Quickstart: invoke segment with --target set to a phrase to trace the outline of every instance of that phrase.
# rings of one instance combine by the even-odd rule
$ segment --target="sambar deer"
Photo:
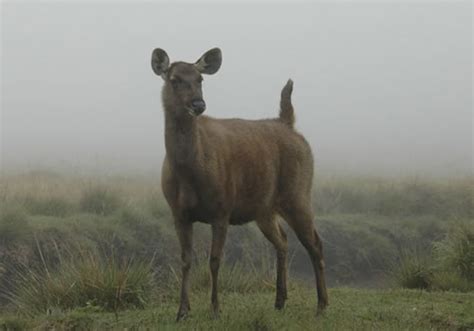
[[[213,47],[194,63],[178,62],[171,63],[165,50],[158,48],[152,52],[151,66],[154,72],[163,78],[162,100],[164,109],[166,157],[163,164],[161,181],[164,195],[171,209],[181,249],[182,267],[182,278],[180,302],[177,320],[186,317],[190,309],[189,294],[189,276],[192,258],[193,222],[204,222],[210,224],[212,229],[212,242],[210,256],[210,268],[212,283],[211,300],[212,312],[216,318],[219,312],[217,281],[219,267],[229,225],[240,225],[254,220],[264,235],[275,246],[277,258],[277,272],[275,309],[283,309],[287,296],[287,237],[283,228],[275,218],[277,213],[287,222],[309,254],[315,274],[318,300],[318,313],[328,305],[328,297],[325,282],[322,244],[313,224],[313,213],[311,203],[311,193],[313,181],[313,159],[311,149],[305,138],[294,129],[294,112],[291,100],[293,83],[290,79],[281,91],[280,112],[278,118],[257,120],[229,119],[218,119],[201,115],[206,108],[202,91],[203,74],[212,75],[218,71],[222,62],[221,50]]]

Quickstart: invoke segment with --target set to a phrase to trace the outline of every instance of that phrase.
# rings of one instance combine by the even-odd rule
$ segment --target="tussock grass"
[[[431,285],[433,274],[432,265],[430,259],[426,254],[421,252],[417,249],[410,250],[406,249],[400,253],[399,261],[392,265],[391,273],[396,285],[404,288],[413,289],[428,289]]]
[[[37,271],[43,269],[34,262],[41,261],[37,251],[40,246],[46,263],[53,270],[60,265],[57,249],[73,242],[90,251],[106,252],[112,247],[116,255],[126,259],[153,260],[152,271],[174,268],[176,276],[180,274],[179,248],[170,212],[161,192],[158,178],[144,177],[105,177],[101,178],[39,172],[0,177],[0,288],[5,287],[15,274],[15,268],[22,265]],[[384,286],[384,276],[401,249],[416,241],[423,252],[430,251],[433,242],[439,242],[433,252],[436,267],[430,280],[429,289],[441,289],[470,288],[465,282],[466,275],[472,275],[470,252],[472,241],[471,236],[451,230],[449,236],[441,242],[447,230],[455,220],[469,220],[472,210],[474,179],[432,180],[416,178],[393,179],[371,178],[319,178],[315,184],[314,204],[316,211],[316,225],[323,241],[328,283],[332,285]],[[220,285],[232,291],[245,293],[260,288],[274,288],[274,250],[254,224],[241,227],[231,227],[225,249],[226,263],[221,272]],[[207,287],[209,280],[207,257],[210,241],[210,231],[207,225],[195,224],[194,248],[197,258],[193,271],[196,287]],[[289,238],[290,274],[313,280],[313,271],[306,252],[290,229],[286,227]],[[409,255],[400,270],[405,270],[405,280],[425,275],[419,261],[409,262]],[[176,281],[169,281],[166,286],[176,286]],[[239,276],[246,280],[240,283]]]
[[[107,188],[103,187],[94,187],[88,189],[84,191],[82,196],[79,202],[80,210],[87,213],[93,213],[99,215],[109,215],[114,212],[119,208],[121,202],[119,196]]]
[[[403,251],[398,262],[392,266],[391,274],[397,285],[406,288],[413,288],[448,291],[460,291],[465,292],[474,290],[474,223],[470,222],[453,224],[443,240],[432,243],[432,250],[428,252],[422,252],[418,250],[407,250]]]
[[[127,308],[144,308],[155,290],[154,277],[151,263],[127,258],[122,259],[112,256],[106,256],[93,252],[86,252],[80,251],[69,257],[60,256],[59,264],[47,266],[46,261],[41,268],[30,268],[25,266],[17,271],[17,278],[14,284],[14,290],[8,291],[6,295],[19,313],[40,314],[58,310],[63,311],[76,308],[93,307],[106,311],[115,311]]]
[[[313,319],[316,305],[313,272],[308,257],[291,230],[286,227],[289,239],[290,280],[288,305],[283,312],[274,312],[275,284],[275,252],[256,226],[231,227],[219,276],[219,289],[223,312],[220,320],[211,322],[209,308],[210,276],[208,258],[210,234],[208,225],[196,224],[194,228],[194,257],[191,272],[191,318],[180,325],[174,323],[181,277],[179,248],[169,209],[160,192],[158,178],[130,177],[98,178],[38,173],[0,177],[0,291],[7,292],[8,304],[0,298],[0,304],[35,317],[0,316],[0,329],[152,329],[159,325],[166,329],[249,329],[272,330],[293,328],[306,329],[465,329],[474,328],[474,320],[469,319],[472,303],[472,293],[448,293],[474,290],[472,277],[473,178],[435,181],[416,178],[396,179],[364,178],[319,178],[315,185],[316,224],[323,241],[328,283],[332,285],[383,286],[383,277],[389,269],[397,287],[423,288],[429,291],[411,291],[400,289],[385,291],[330,289],[331,305],[326,315]],[[301,278],[309,281],[310,287],[294,280]],[[415,242],[417,250],[408,249]]]
[[[450,269],[469,280],[474,281],[474,221],[463,223],[458,223],[450,227],[445,239],[434,244],[435,255],[438,263],[440,265],[445,269]]]

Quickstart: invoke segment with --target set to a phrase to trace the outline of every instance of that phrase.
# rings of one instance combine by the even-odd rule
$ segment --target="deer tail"
[[[294,109],[291,100],[291,96],[293,89],[293,82],[290,78],[283,88],[281,92],[280,109],[279,117],[280,121],[291,127],[293,127],[295,120],[294,113]]]

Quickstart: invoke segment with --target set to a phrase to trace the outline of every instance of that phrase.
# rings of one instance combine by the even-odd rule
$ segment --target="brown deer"
[[[170,64],[169,57],[164,50],[157,48],[152,53],[151,65],[154,72],[163,78],[162,99],[165,117],[165,137],[166,155],[162,169],[162,189],[173,214],[175,226],[181,247],[182,269],[181,297],[177,320],[186,317],[190,309],[189,294],[189,277],[192,255],[193,222],[204,222],[210,224],[212,229],[212,242],[210,256],[210,268],[212,283],[211,301],[213,314],[217,318],[219,311],[217,284],[219,267],[229,225],[239,225],[255,220],[262,233],[275,247],[277,256],[276,309],[282,309],[287,298],[287,235],[274,216],[280,215],[295,232],[298,238],[309,254],[315,273],[318,302],[318,312],[324,309],[328,303],[321,241],[314,227],[311,194],[313,174],[313,159],[311,149],[305,138],[294,129],[294,115],[291,100],[293,83],[290,79],[281,92],[280,111],[278,118],[258,120],[228,119],[217,119],[201,115],[206,108],[202,91],[203,74],[212,75],[218,71],[222,62],[221,49],[215,48],[208,51],[195,63],[177,62]]]

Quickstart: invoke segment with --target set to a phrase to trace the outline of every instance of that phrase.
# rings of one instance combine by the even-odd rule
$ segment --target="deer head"
[[[171,109],[166,111],[173,111],[177,117],[186,116],[197,116],[203,113],[206,108],[205,102],[203,98],[202,88],[203,74],[212,75],[218,71],[222,62],[222,54],[220,48],[213,48],[202,55],[195,63],[175,62],[171,64],[167,54],[163,49],[157,48],[153,51],[151,62],[152,68],[155,73],[163,78],[165,84],[163,90],[163,98],[165,105],[172,105]]]

